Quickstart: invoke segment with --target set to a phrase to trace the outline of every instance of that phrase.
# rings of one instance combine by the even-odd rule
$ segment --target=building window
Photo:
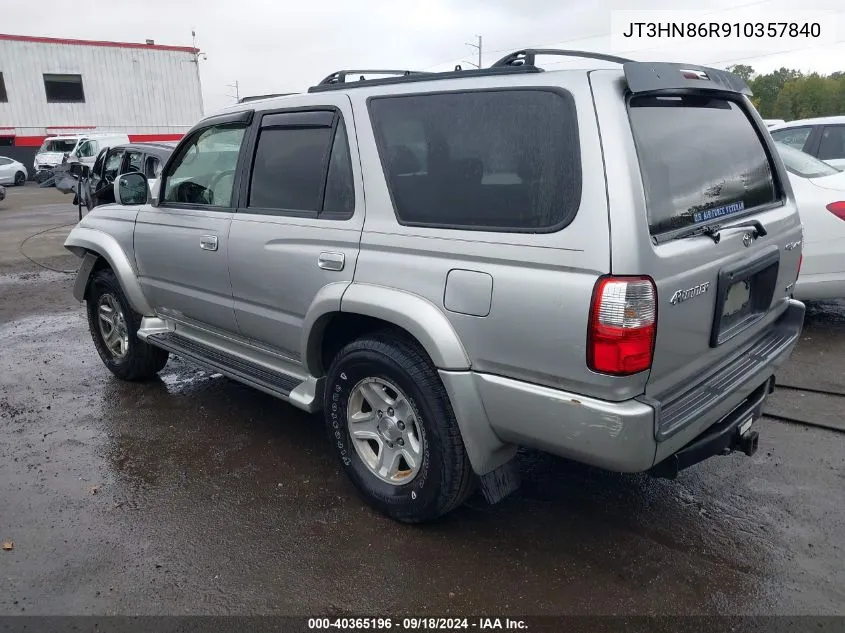
[[[47,102],[83,102],[85,101],[81,74],[44,74],[44,79]]]
[[[4,79],[2,71],[0,73],[0,102],[7,102],[8,100]]]

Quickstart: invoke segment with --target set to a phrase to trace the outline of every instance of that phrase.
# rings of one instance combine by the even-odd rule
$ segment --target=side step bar
[[[292,390],[304,383],[299,379],[211,347],[207,345],[172,332],[163,332],[147,335],[147,342],[189,360],[210,370],[219,372],[241,382],[248,384],[272,395],[288,398]]]

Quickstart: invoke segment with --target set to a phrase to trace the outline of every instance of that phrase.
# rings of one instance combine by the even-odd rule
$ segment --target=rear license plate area
[[[710,343],[710,347],[716,347],[743,331],[768,312],[776,287],[779,269],[779,252],[775,250],[753,260],[720,271],[718,278],[716,303]]]

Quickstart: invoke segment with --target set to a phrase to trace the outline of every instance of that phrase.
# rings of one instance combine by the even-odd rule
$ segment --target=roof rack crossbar
[[[400,70],[391,70],[365,69],[363,70],[343,70],[337,71],[329,75],[320,81],[318,85],[328,85],[342,83],[346,83],[347,76],[354,75],[360,75],[359,80],[364,80],[364,75],[406,76],[421,74],[428,74],[422,71]]]
[[[495,62],[491,67],[501,67],[527,65],[528,66],[535,66],[535,59],[537,55],[548,55],[572,57],[577,57],[589,59],[595,59],[615,63],[623,64],[633,61],[629,59],[611,55],[587,51],[554,49],[524,49],[512,53]]]

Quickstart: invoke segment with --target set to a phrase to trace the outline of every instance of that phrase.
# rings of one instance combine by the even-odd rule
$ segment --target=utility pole
[[[466,45],[471,47],[477,49],[478,55],[478,60],[477,64],[470,62],[465,62],[480,69],[482,66],[482,35],[476,35],[477,40],[477,44],[473,43],[466,43]]]
[[[235,90],[235,98],[236,102],[240,102],[239,91],[239,83],[237,80],[232,84],[228,84],[227,87],[232,88]]]
[[[207,60],[207,55],[199,50],[196,45],[196,34],[193,28],[191,32],[192,36],[192,47],[194,51],[193,58],[193,62],[196,67],[197,84],[199,93],[199,100],[200,112],[204,114],[204,108],[200,74],[199,67],[199,60]]]

